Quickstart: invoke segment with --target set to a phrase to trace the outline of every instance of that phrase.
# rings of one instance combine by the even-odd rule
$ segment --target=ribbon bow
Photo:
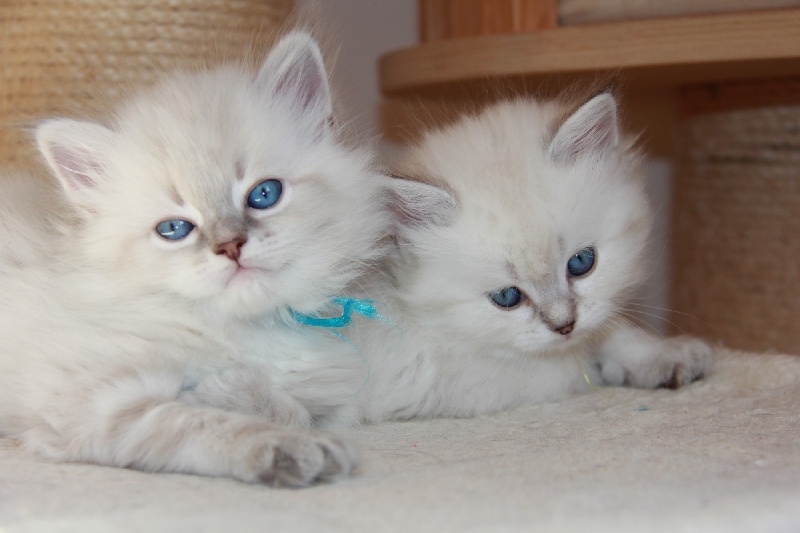
[[[328,328],[341,328],[346,326],[351,322],[353,313],[360,315],[366,318],[379,320],[389,323],[388,319],[380,314],[377,309],[373,304],[374,300],[362,300],[351,298],[344,298],[338,297],[332,299],[332,302],[342,307],[342,311],[341,316],[325,318],[303,314],[293,310],[289,309],[290,314],[298,323],[309,326]]]

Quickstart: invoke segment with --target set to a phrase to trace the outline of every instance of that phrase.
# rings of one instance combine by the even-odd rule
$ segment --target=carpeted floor
[[[324,532],[526,531],[769,532],[800,532],[800,357],[723,352],[712,377],[679,391],[614,389],[474,420],[432,420],[364,427],[345,432],[363,449],[364,463],[357,476],[344,482],[301,490],[277,490],[225,480],[178,475],[156,475],[94,466],[49,464],[22,456],[10,441],[0,441],[0,532],[52,531],[99,532],[121,531]]]

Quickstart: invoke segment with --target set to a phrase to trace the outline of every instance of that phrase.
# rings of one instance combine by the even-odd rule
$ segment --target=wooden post
[[[421,40],[424,42],[484,35],[518,33],[556,27],[558,16],[558,0],[420,0],[420,16]]]

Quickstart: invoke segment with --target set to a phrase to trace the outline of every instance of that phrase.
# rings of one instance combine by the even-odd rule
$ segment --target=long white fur
[[[329,418],[331,425],[429,416],[472,416],[588,390],[587,378],[595,385],[676,386],[690,382],[710,370],[713,352],[703,341],[682,338],[658,339],[638,331],[620,318],[627,298],[647,270],[645,252],[652,217],[640,168],[642,158],[631,138],[620,133],[615,100],[610,94],[600,94],[563,119],[563,104],[520,99],[502,102],[446,128],[430,132],[401,159],[400,168],[427,183],[400,179],[394,182],[397,246],[387,263],[388,279],[375,276],[365,293],[385,304],[385,311],[397,325],[396,329],[374,323],[362,323],[354,335],[372,365],[372,379],[355,403]],[[596,268],[584,277],[569,279],[566,266],[571,256],[588,245],[597,248]],[[515,309],[500,309],[489,300],[488,293],[510,286],[520,287],[530,298]],[[562,336],[552,324],[575,318],[575,330]]]
[[[196,73],[175,73],[122,105],[108,125],[68,119],[47,120],[37,130],[38,145],[62,187],[12,177],[2,183],[0,199],[0,294],[0,434],[19,439],[25,448],[56,460],[89,462],[148,470],[182,472],[297,485],[348,474],[356,462],[351,448],[337,439],[276,425],[310,426],[312,417],[326,414],[359,389],[366,371],[357,350],[325,332],[299,327],[286,320],[288,307],[307,313],[323,311],[330,297],[345,293],[349,284],[383,254],[381,240],[388,228],[385,178],[375,170],[369,151],[343,145],[335,121],[327,77],[318,46],[308,34],[297,30],[284,37],[271,52],[257,76],[235,65]],[[283,195],[274,208],[259,213],[245,206],[248,190],[268,177],[283,180]],[[159,221],[176,218],[191,220],[197,228],[183,241],[167,242],[153,231]],[[216,253],[216,246],[240,235],[248,238],[238,263]],[[251,406],[242,406],[229,391],[251,391]]]

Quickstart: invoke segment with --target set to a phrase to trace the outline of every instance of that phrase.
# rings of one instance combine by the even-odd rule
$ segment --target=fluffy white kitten
[[[652,219],[640,170],[641,158],[631,139],[620,134],[615,99],[609,94],[600,94],[571,113],[560,104],[519,99],[501,103],[446,128],[428,133],[399,163],[409,178],[394,180],[398,246],[388,262],[390,281],[375,276],[366,294],[382,302],[397,328],[366,322],[352,334],[372,365],[372,378],[355,403],[329,419],[332,424],[438,416],[472,416],[588,390],[587,379],[595,385],[629,385],[639,387],[680,386],[698,378],[711,369],[713,351],[702,341],[686,338],[659,339],[640,332],[620,318],[626,299],[647,270],[644,254]]]
[[[365,370],[359,354],[348,344],[322,331],[296,325],[289,318],[288,308],[305,313],[324,311],[331,296],[342,295],[349,283],[383,253],[379,243],[389,226],[384,178],[373,169],[369,153],[345,146],[333,119],[330,89],[318,46],[306,32],[293,32],[281,39],[255,76],[238,67],[172,75],[120,107],[109,125],[55,118],[37,128],[37,144],[62,187],[17,179],[3,180],[0,198],[0,294],[0,434],[20,440],[24,447],[54,460],[88,462],[147,470],[233,477],[242,481],[300,485],[349,474],[356,461],[350,447],[335,438],[287,428],[278,422],[306,428],[313,417],[326,414],[363,384]],[[247,380],[258,385],[245,390]]]

